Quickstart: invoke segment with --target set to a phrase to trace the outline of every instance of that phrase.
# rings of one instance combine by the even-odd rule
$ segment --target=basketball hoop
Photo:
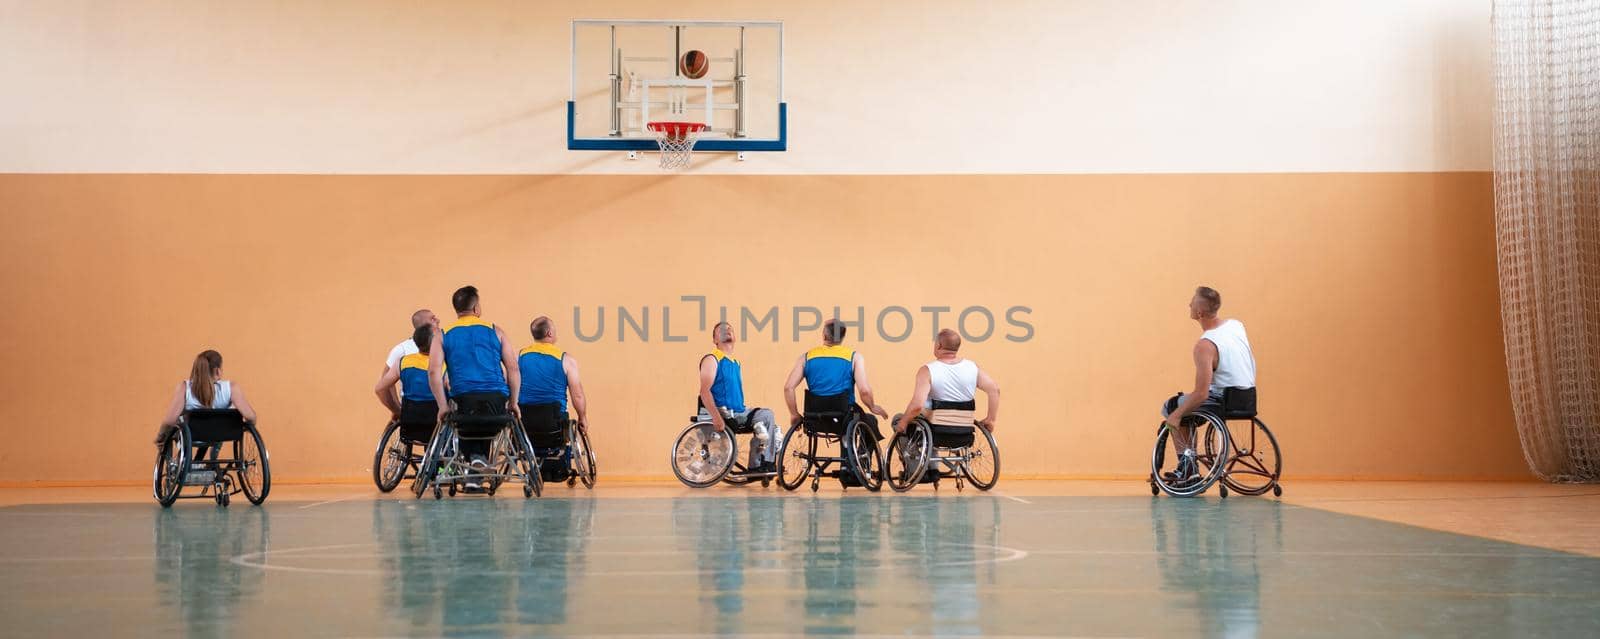
[[[668,170],[683,170],[689,166],[693,149],[701,133],[708,129],[708,124],[695,122],[662,122],[650,122],[646,125],[655,135],[660,151],[660,168]]]

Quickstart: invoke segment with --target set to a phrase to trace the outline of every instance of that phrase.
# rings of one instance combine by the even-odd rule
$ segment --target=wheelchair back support
[[[489,439],[499,434],[510,422],[510,416],[505,407],[507,396],[493,393],[470,393],[461,395],[455,398],[456,406],[451,419],[459,437],[470,439]]]
[[[400,425],[400,435],[403,441],[420,444],[426,446],[431,439],[437,421],[438,406],[436,402],[426,401],[403,400],[399,419]]]
[[[212,443],[238,441],[242,438],[245,423],[241,413],[234,409],[190,409],[183,414],[190,433],[192,441],[196,443]]]
[[[804,404],[804,419],[810,432],[837,435],[843,435],[855,406],[848,394],[825,396],[814,395],[808,390],[805,395]]]
[[[524,428],[533,447],[538,448],[558,448],[566,445],[566,429],[569,419],[568,414],[560,410],[561,406],[555,403],[544,403],[540,404],[520,404]]]
[[[944,448],[959,448],[971,446],[974,440],[975,401],[953,402],[934,400],[928,418],[933,437],[934,446]]]
[[[1224,389],[1223,400],[1223,419],[1250,419],[1256,417],[1257,413],[1256,396],[1256,387],[1230,387]]]

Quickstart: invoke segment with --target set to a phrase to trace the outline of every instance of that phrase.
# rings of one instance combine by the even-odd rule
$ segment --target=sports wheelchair
[[[153,477],[153,494],[162,507],[170,507],[178,498],[212,498],[219,506],[228,507],[232,495],[243,493],[252,504],[260,505],[267,497],[272,485],[267,451],[254,423],[245,421],[240,412],[233,409],[190,409],[181,414],[176,427],[165,430],[159,446]],[[181,495],[184,486],[199,486],[199,494]],[[219,457],[225,447],[231,450],[231,457]]]
[[[581,480],[585,488],[592,488],[597,478],[597,467],[588,435],[582,424],[572,419],[555,403],[520,405],[522,420],[536,458],[536,465],[545,481],[564,481],[570,486]]]
[[[777,454],[778,484],[786,490],[793,491],[799,488],[807,477],[811,477],[811,491],[816,492],[822,477],[837,478],[846,489],[853,485],[875,492],[880,490],[883,482],[883,465],[878,443],[879,435],[865,419],[848,394],[818,397],[807,390],[801,423],[790,427]],[[837,445],[840,456],[821,456],[818,449],[827,444]]]
[[[388,423],[381,436],[373,460],[373,479],[380,491],[387,493],[395,489],[403,479],[414,478],[423,460],[422,453],[426,451],[437,424],[437,405],[431,402],[405,400],[400,415]]]
[[[464,413],[458,410],[448,412],[433,433],[412,483],[412,491],[419,500],[430,489],[437,500],[447,491],[453,497],[471,481],[482,482],[484,494],[492,497],[503,484],[514,481],[522,483],[524,498],[542,494],[543,482],[534,450],[520,420],[502,410],[489,412]],[[461,451],[461,443],[489,441],[488,472],[475,471],[470,467],[468,457]]]
[[[750,435],[752,447],[756,444],[754,425],[749,417],[758,409],[752,410],[743,415],[737,415],[719,406],[726,428],[724,432],[716,431],[713,422],[697,403],[697,414],[690,417],[689,424],[675,440],[671,461],[673,472],[680,482],[692,488],[704,488],[723,482],[735,485],[745,485],[759,480],[763,487],[769,486],[777,472],[765,472],[749,467],[738,461],[738,435]],[[777,436],[775,424],[767,424],[769,438]]]
[[[1159,426],[1152,456],[1152,470],[1148,480],[1152,495],[1166,494],[1177,497],[1190,497],[1202,494],[1214,484],[1220,482],[1219,495],[1225,499],[1231,491],[1244,495],[1257,496],[1270,492],[1281,497],[1281,459],[1276,439],[1265,423],[1258,418],[1256,408],[1256,388],[1246,388],[1225,388],[1220,406],[1210,402],[1182,419],[1184,426],[1193,426],[1196,437],[1194,459],[1185,466],[1182,452],[1172,440],[1170,427],[1164,422]],[[1231,433],[1229,421],[1250,423],[1248,435],[1238,436]],[[1170,444],[1173,467],[1166,467]]]
[[[932,483],[936,490],[942,479],[954,479],[959,491],[967,481],[982,492],[991,489],[998,481],[1000,466],[999,451],[992,433],[974,420],[975,401],[955,402],[934,401],[928,414],[914,419],[902,433],[897,433],[891,440],[886,454],[885,469],[887,481],[895,492],[906,492],[920,483]],[[893,422],[898,423],[903,417],[897,414]]]

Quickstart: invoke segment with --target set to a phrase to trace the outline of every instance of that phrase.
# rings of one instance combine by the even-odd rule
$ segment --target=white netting
[[[689,166],[692,158],[692,152],[695,145],[705,127],[699,124],[687,123],[650,123],[650,128],[655,135],[660,151],[660,168],[667,170],[683,170]]]
[[[1600,177],[1600,10],[1595,0],[1495,0],[1493,21],[1496,106],[1494,178],[1501,305],[1511,398],[1526,460],[1536,476],[1553,481],[1600,481]]]

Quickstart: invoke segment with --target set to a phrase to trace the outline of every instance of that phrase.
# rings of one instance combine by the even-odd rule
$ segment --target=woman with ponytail
[[[155,442],[159,445],[170,428],[175,427],[183,411],[202,408],[224,409],[231,408],[238,410],[247,422],[254,422],[257,416],[238,385],[222,378],[222,357],[216,350],[206,350],[197,355],[193,363],[189,378],[178,384]]]

